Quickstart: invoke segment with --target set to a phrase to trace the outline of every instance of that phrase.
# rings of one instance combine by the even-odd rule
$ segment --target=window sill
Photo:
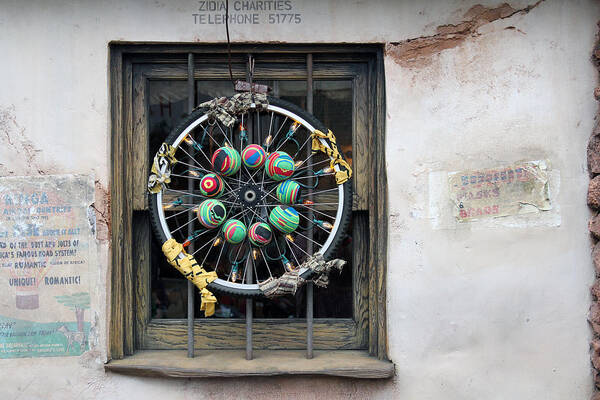
[[[379,360],[370,356],[364,351],[314,351],[314,359],[306,359],[304,351],[289,351],[285,350],[267,351],[254,351],[254,360],[245,360],[245,351],[237,350],[197,351],[195,358],[187,358],[187,351],[165,350],[146,350],[121,360],[112,360],[105,365],[105,370],[116,373],[140,376],[190,378],[221,377],[299,375],[324,375],[357,378],[388,378],[394,376],[394,366],[392,362]]]

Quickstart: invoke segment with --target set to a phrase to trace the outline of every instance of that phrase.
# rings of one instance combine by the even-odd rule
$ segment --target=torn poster
[[[0,177],[0,289],[0,358],[62,356],[79,355],[89,349],[88,341],[90,328],[90,273],[91,251],[94,239],[88,217],[88,207],[94,200],[94,183],[92,177],[81,175],[57,175],[53,176]]]
[[[473,170],[448,173],[448,178],[450,198],[454,205],[454,216],[460,222],[467,222],[475,220],[534,212],[552,210],[549,193],[548,163],[544,160],[519,162],[512,165],[493,169]]]

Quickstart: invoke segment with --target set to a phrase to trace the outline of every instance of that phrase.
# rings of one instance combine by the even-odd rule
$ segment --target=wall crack
[[[19,175],[28,175],[37,174],[41,175],[50,174],[55,171],[55,167],[51,166],[47,168],[42,166],[38,156],[42,153],[42,150],[36,147],[33,140],[30,140],[27,136],[25,127],[21,126],[18,122],[16,116],[16,108],[13,104],[7,107],[0,106],[0,144],[4,145],[4,149],[9,152],[14,156],[11,160],[10,167],[0,163],[0,176]]]

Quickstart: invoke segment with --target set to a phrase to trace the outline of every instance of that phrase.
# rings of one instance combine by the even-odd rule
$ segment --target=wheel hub
[[[245,207],[253,207],[263,198],[264,194],[258,185],[250,183],[242,186],[238,192],[238,201]]]

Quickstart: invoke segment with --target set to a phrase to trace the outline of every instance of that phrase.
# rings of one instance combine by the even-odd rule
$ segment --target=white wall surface
[[[387,102],[387,147],[390,217],[388,288],[389,355],[396,365],[397,376],[391,381],[364,381],[330,378],[273,378],[189,381],[133,378],[103,372],[106,350],[108,242],[99,239],[92,307],[96,329],[94,349],[81,357],[0,360],[0,399],[38,399],[95,398],[109,399],[268,398],[294,397],[434,399],[588,399],[592,391],[588,345],[590,334],[586,319],[593,273],[587,227],[588,211],[585,200],[588,179],[585,152],[597,109],[592,93],[599,79],[590,58],[596,38],[600,2],[545,0],[531,10],[479,24],[458,43],[411,64],[394,56],[393,45],[385,59]],[[109,41],[224,42],[224,25],[194,25],[198,1],[0,1],[0,175],[33,175],[41,173],[80,173],[93,175],[101,187],[108,188],[109,164],[108,45]],[[476,1],[322,1],[294,0],[294,12],[303,14],[301,25],[233,25],[230,30],[234,42],[318,42],[387,43],[434,35],[438,26],[461,23]],[[553,218],[540,214],[476,223],[436,224],[429,205],[441,195],[429,189],[430,174],[507,165],[519,160],[549,159],[557,180],[553,187]],[[527,6],[527,1],[509,2],[516,11]],[[484,7],[497,8],[501,2],[483,1]]]

